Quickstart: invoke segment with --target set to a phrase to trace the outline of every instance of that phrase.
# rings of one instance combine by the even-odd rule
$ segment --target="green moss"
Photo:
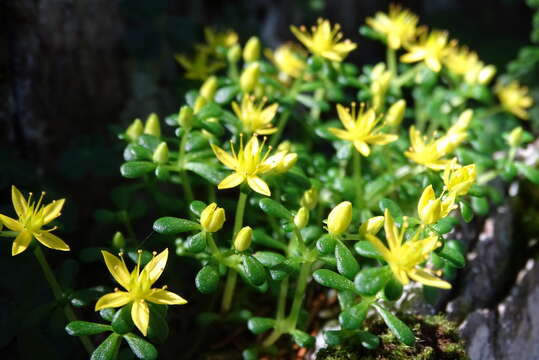
[[[381,343],[380,347],[374,350],[368,350],[361,346],[354,343],[353,339],[348,343],[341,346],[327,348],[319,351],[316,360],[468,360],[463,344],[458,335],[456,325],[440,315],[434,316],[399,316],[410,326],[418,340],[415,346],[409,347],[401,344],[387,328],[383,322],[377,319],[367,324],[368,330],[380,337]]]

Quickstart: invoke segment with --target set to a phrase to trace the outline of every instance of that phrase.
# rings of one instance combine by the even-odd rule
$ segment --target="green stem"
[[[211,233],[207,232],[206,235],[206,237],[207,243],[212,254],[218,261],[221,261],[222,257],[221,253],[215,242]]]
[[[0,236],[5,237],[17,237],[19,233],[20,232],[12,231],[0,231]]]
[[[36,258],[42,269],[44,275],[52,291],[55,298],[59,303],[63,303],[63,292],[39,245],[35,247],[34,254]],[[88,354],[92,354],[94,350],[94,346],[90,340],[87,336],[78,336],[81,342]],[[76,321],[77,317],[72,309],[69,304],[65,304],[63,308],[65,316],[69,322]]]
[[[226,312],[230,309],[234,293],[235,287],[237,280],[237,273],[234,269],[230,268],[228,270],[227,278],[223,295],[221,307],[222,312]],[[247,194],[240,191],[239,197],[236,209],[235,220],[234,224],[232,242],[231,247],[234,248],[234,238],[241,228],[243,224],[243,220],[247,198]]]
[[[353,149],[353,176],[356,193],[355,205],[360,209],[361,209],[363,202],[363,188],[361,170],[361,160],[359,152],[355,149]]]
[[[281,282],[279,291],[277,307],[276,316],[276,321],[281,321],[284,317],[285,312],[287,295],[288,291],[289,282],[289,278],[287,275]]]
[[[280,337],[283,333],[282,331],[276,329],[275,328],[267,339],[263,342],[262,347],[268,347],[275,343]]]
[[[397,75],[397,67],[396,54],[395,50],[391,48],[388,46],[386,54],[388,68],[391,73],[391,74],[394,79]]]
[[[301,308],[302,303],[304,298],[306,286],[310,273],[312,262],[307,261],[302,264],[299,275],[298,279],[291,309],[289,317],[289,322],[291,329],[295,329]]]
[[[188,135],[190,131],[189,129],[184,129],[185,131],[183,132],[179,147],[179,156],[178,163],[179,161],[180,174],[182,181],[182,185],[186,199],[189,205],[194,199],[194,198],[189,178],[185,169],[185,151]],[[193,213],[189,212],[191,219],[195,218]]]
[[[275,147],[279,141],[281,137],[288,120],[291,113],[288,109],[284,114],[282,114],[277,125],[277,131],[272,137],[270,144],[271,147]]]

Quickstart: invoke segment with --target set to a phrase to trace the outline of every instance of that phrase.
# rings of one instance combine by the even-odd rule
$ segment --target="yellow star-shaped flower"
[[[99,298],[95,306],[95,311],[107,308],[117,308],[132,303],[131,316],[134,323],[144,336],[146,336],[148,328],[150,312],[147,302],[151,302],[156,304],[175,305],[182,305],[188,302],[175,293],[166,290],[166,286],[162,288],[152,288],[152,286],[158,279],[161,275],[166,265],[168,257],[168,248],[156,256],[155,252],[152,260],[148,262],[142,271],[140,271],[141,251],[139,251],[139,256],[137,265],[130,274],[122,257],[117,257],[106,251],[101,251],[107,267],[109,271],[114,278],[126,291],[116,290],[115,292],[107,294]]]
[[[176,54],[175,58],[180,65],[185,69],[185,76],[187,79],[200,80],[205,80],[211,75],[217,71],[225,66],[222,62],[210,60],[207,52],[201,49],[199,49],[192,59],[183,54]]]
[[[444,31],[439,31],[435,30],[428,33],[423,33],[419,39],[419,41],[409,46],[408,47],[408,53],[401,56],[401,62],[410,63],[424,61],[426,66],[434,72],[440,72],[442,65],[442,61],[448,53],[448,33]]]
[[[43,229],[43,227],[58,217],[61,213],[65,199],[56,200],[46,205],[41,203],[45,194],[44,191],[37,202],[32,201],[32,192],[29,196],[27,201],[15,186],[12,186],[12,203],[18,218],[17,220],[0,213],[0,221],[10,230],[18,233],[12,245],[12,256],[18,255],[26,249],[34,238],[44,245],[55,250],[69,251],[69,246],[57,236],[51,233],[57,228]]]
[[[294,45],[290,44],[285,44],[280,46],[272,53],[270,49],[266,52],[266,56],[276,65],[281,74],[284,74],[285,80],[289,77],[295,78],[300,77],[302,73],[306,66],[306,63],[304,59],[304,53],[300,52]]]
[[[392,49],[396,50],[407,44],[414,39],[416,33],[416,29],[418,21],[418,17],[407,9],[402,9],[401,5],[390,4],[389,13],[377,12],[373,18],[367,18],[366,23],[377,32],[386,36],[388,46]]]
[[[429,140],[422,136],[421,131],[416,130],[414,126],[411,126],[409,132],[411,146],[409,150],[405,152],[405,156],[417,163],[425,166],[434,170],[443,170],[451,160],[441,158],[448,154],[446,151],[448,146],[443,145],[446,143],[438,140],[431,139]]]
[[[356,107],[354,102],[351,107],[351,111],[339,104],[337,108],[338,115],[345,129],[329,128],[330,132],[339,138],[344,140],[351,141],[358,152],[367,157],[370,153],[370,149],[369,144],[374,145],[384,145],[397,140],[398,136],[393,134],[384,134],[379,131],[381,127],[376,125],[380,122],[380,118],[376,116],[375,112],[372,108],[364,112],[364,105],[360,104],[360,110],[356,115]]]
[[[318,25],[312,27],[312,35],[308,33],[307,29],[302,25],[299,29],[296,27],[291,25],[291,30],[296,37],[314,54],[328,59],[334,61],[340,62],[353,50],[358,46],[348,39],[340,42],[343,36],[340,30],[340,24],[335,24],[332,29],[330,22],[328,20],[318,19]]]
[[[368,233],[365,235],[367,238],[389,265],[395,277],[404,285],[408,284],[410,278],[425,285],[446,289],[451,289],[451,284],[433,275],[431,271],[425,268],[418,266],[427,260],[430,253],[440,246],[437,235],[433,235],[426,238],[420,239],[421,230],[419,230],[408,240],[404,243],[404,237],[408,224],[407,226],[406,220],[400,230],[397,226],[387,208],[384,214],[384,226],[388,247],[375,235]]]
[[[269,135],[277,131],[277,128],[272,126],[272,121],[277,112],[279,105],[275,103],[265,108],[264,107],[267,100],[265,98],[261,101],[257,103],[254,96],[250,96],[246,94],[242,97],[241,105],[235,102],[232,103],[232,107],[236,115],[242,123],[244,131],[252,134]]]
[[[507,111],[524,120],[528,120],[529,117],[527,109],[533,105],[533,101],[532,97],[528,95],[528,88],[519,84],[518,81],[513,81],[504,87],[501,83],[498,83],[495,89],[502,107]]]
[[[265,154],[262,154],[264,143],[260,144],[255,134],[243,147],[243,137],[241,133],[240,138],[240,150],[236,153],[232,144],[232,155],[228,153],[220,147],[213,144],[211,146],[218,160],[235,173],[228,176],[218,184],[218,189],[223,189],[232,188],[246,182],[252,190],[263,195],[270,196],[271,192],[266,182],[258,176],[272,170],[274,165],[271,158],[267,158],[272,147],[269,147]]]

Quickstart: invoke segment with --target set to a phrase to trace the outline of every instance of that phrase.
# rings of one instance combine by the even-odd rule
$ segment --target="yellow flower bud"
[[[218,80],[216,76],[211,76],[204,82],[200,89],[200,96],[201,96],[208,100],[213,100],[216,91],[218,86]]]
[[[308,224],[309,218],[309,210],[305,207],[301,207],[298,211],[294,217],[294,223],[298,229],[302,229]]]
[[[153,162],[157,163],[158,164],[163,164],[167,162],[169,157],[169,152],[167,144],[165,142],[161,142],[155,150],[152,157]]]
[[[192,121],[193,111],[190,107],[185,105],[181,107],[178,117],[178,122],[181,127],[185,129],[190,129],[192,126]]]
[[[144,134],[154,135],[152,136],[160,137],[161,133],[160,123],[157,114],[153,113],[151,113],[147,119],[145,125],[144,130]]]
[[[446,167],[444,171],[443,177],[443,181],[446,188],[450,193],[454,193],[455,196],[465,195],[476,180],[476,168],[475,164],[468,165],[460,168],[456,168],[455,165],[450,163]]]
[[[479,84],[484,85],[488,84],[492,79],[494,76],[496,72],[496,67],[493,65],[487,65],[481,69],[478,75],[478,80]]]
[[[522,127],[517,127],[512,130],[508,136],[507,141],[510,146],[514,148],[519,147],[521,144],[523,135],[523,131]]]
[[[391,105],[389,109],[385,118],[385,123],[389,126],[394,127],[398,127],[401,123],[404,117],[405,112],[406,108],[406,102],[404,99],[400,99],[400,100]]]
[[[252,240],[252,228],[248,226],[246,226],[241,229],[238,233],[234,241],[234,247],[236,250],[241,252],[246,250],[250,247]]]
[[[362,235],[370,234],[371,235],[376,235],[384,224],[384,216],[377,216],[369,219],[361,225],[359,229],[359,233]]]
[[[418,214],[423,224],[428,225],[436,222],[441,219],[441,207],[442,205],[440,199],[436,198],[432,185],[429,185],[423,192],[418,204]]]
[[[200,223],[203,229],[204,230],[211,233],[219,231],[222,227],[226,219],[225,216],[225,212],[223,208],[219,208],[216,203],[212,203],[206,207],[202,212],[200,216]]]
[[[283,156],[282,156],[280,160],[276,163],[273,169],[276,173],[282,173],[286,172],[295,165],[296,161],[297,163],[298,155],[295,153],[289,153]]]
[[[255,87],[258,81],[259,74],[260,70],[260,65],[257,63],[251,63],[245,68],[240,77],[240,85],[241,89],[244,93],[248,93],[252,91]]]
[[[126,134],[130,141],[135,141],[139,136],[143,134],[144,130],[144,128],[143,124],[141,120],[137,118],[132,123],[127,129]]]
[[[316,207],[318,200],[318,193],[317,189],[313,188],[310,189],[306,191],[305,191],[300,202],[301,206],[306,208],[310,210],[314,209]]]
[[[194,113],[195,114],[199,112],[206,104],[207,103],[207,99],[206,98],[202,96],[198,96],[193,107]]]
[[[121,249],[125,247],[126,243],[124,235],[121,232],[117,231],[114,235],[112,240],[112,244],[114,248],[119,249]]]
[[[245,62],[253,62],[258,60],[260,56],[260,54],[261,46],[259,38],[255,36],[252,36],[247,42],[244,48],[243,53],[243,58]]]
[[[339,204],[331,210],[326,222],[329,233],[333,235],[340,235],[344,233],[349,226],[351,222],[352,218],[352,204],[348,201],[344,201]]]
[[[290,141],[286,140],[288,141],[284,141],[278,145],[277,150],[277,151],[281,151],[290,152],[291,150],[291,145]]]
[[[231,63],[236,63],[240,60],[241,54],[241,48],[239,44],[235,44],[235,45],[231,47],[228,51],[227,56],[228,61]]]

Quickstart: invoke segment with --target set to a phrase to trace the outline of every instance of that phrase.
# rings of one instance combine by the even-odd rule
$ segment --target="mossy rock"
[[[377,349],[369,350],[351,341],[347,344],[320,350],[316,355],[316,360],[469,360],[462,341],[459,337],[456,325],[440,315],[430,316],[418,316],[402,315],[398,317],[412,328],[417,340],[415,345],[411,347],[400,343],[381,320],[376,319],[367,326],[368,330],[380,337],[381,343]]]

